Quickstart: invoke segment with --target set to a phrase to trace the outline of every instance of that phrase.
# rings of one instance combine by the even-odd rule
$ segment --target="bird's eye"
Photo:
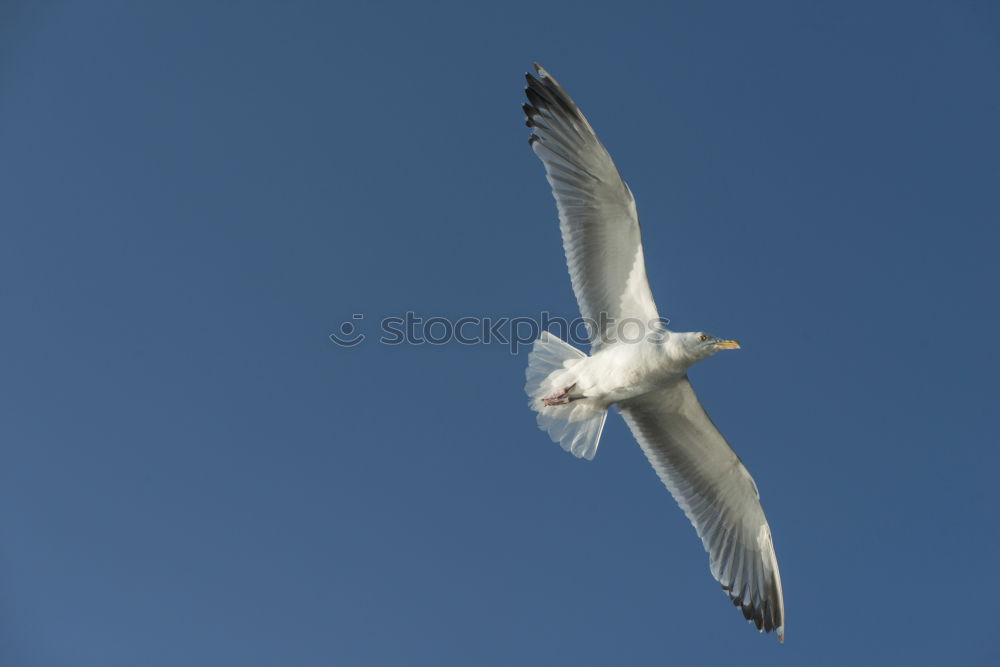
[[[703,342],[709,340],[710,336],[707,334],[701,334],[700,336],[700,340]]]

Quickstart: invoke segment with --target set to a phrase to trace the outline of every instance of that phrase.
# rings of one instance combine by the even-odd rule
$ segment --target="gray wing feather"
[[[710,558],[711,572],[746,618],[765,631],[777,630],[779,642],[784,638],[784,611],[780,575],[769,527],[759,500],[758,490],[750,474],[701,406],[686,376],[669,387],[623,402],[619,406],[624,417],[656,472],[695,527]]]
[[[632,194],[621,178],[610,156],[575,103],[546,71],[536,64],[539,79],[526,73],[528,103],[523,106],[527,119],[526,124],[534,130],[530,138],[532,149],[542,161],[557,205],[565,253],[574,291],[583,317],[596,325],[592,331],[591,342],[595,349],[616,341],[614,326],[628,319],[643,330],[662,328],[646,275],[638,218]],[[634,336],[631,323],[626,333]]]

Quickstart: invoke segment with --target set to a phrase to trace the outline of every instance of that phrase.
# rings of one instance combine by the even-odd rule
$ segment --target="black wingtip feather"
[[[581,116],[580,112],[571,98],[561,87],[556,80],[543,70],[539,70],[540,80],[533,77],[529,78],[529,87],[545,100],[545,107],[560,109],[571,116]]]
[[[530,128],[534,128],[540,126],[534,120],[536,116],[542,116],[538,109],[529,104],[526,103],[521,106],[526,119],[525,125]]]
[[[525,89],[525,94],[532,105],[537,108],[550,108],[559,104],[550,97],[548,92],[539,84],[534,86],[530,86]],[[537,83],[538,80],[531,79]]]
[[[760,604],[755,606],[752,601],[745,601],[742,596],[734,596],[730,586],[721,585],[722,589],[726,592],[733,605],[739,608],[745,619],[753,623],[759,631],[770,632],[783,627],[783,622],[770,599],[763,600]]]

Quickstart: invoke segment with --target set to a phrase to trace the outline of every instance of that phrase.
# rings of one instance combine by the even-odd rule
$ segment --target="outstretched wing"
[[[693,524],[710,556],[711,572],[747,618],[763,631],[777,630],[779,642],[784,638],[784,611],[780,576],[769,527],[759,500],[757,488],[748,471],[713,423],[701,405],[686,375],[672,386],[620,403],[621,412],[658,475]]]
[[[648,330],[662,328],[646,275],[638,218],[633,195],[621,178],[610,156],[577,106],[556,81],[536,63],[538,78],[526,73],[528,103],[523,106],[528,126],[534,129],[529,144],[542,161],[557,204],[564,247],[573,288],[583,317],[591,323],[591,343],[594,348],[613,343],[622,338],[634,339]]]

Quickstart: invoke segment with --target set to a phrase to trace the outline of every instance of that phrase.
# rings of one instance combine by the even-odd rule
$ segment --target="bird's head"
[[[695,361],[699,361],[707,358],[722,350],[740,349],[740,345],[738,341],[732,340],[721,339],[704,332],[687,332],[682,334],[681,342],[685,352]]]

